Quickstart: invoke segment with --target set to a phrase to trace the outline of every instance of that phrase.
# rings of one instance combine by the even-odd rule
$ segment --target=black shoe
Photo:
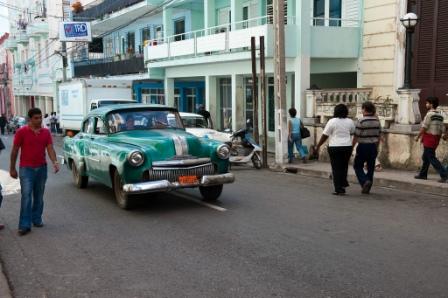
[[[362,188],[362,194],[369,194],[370,192],[370,190],[372,186],[372,181],[369,180],[365,182]]]
[[[33,226],[36,227],[40,228],[44,227],[44,224],[42,223],[38,224],[34,224],[33,222]]]
[[[21,236],[23,236],[27,234],[32,230],[30,229],[19,229],[18,231],[18,235]]]
[[[446,178],[442,178],[438,180],[439,183],[443,183],[447,182],[448,179]]]
[[[331,194],[338,196],[345,196],[345,192],[334,192]]]
[[[415,179],[425,180],[427,180],[427,177],[423,177],[419,175],[414,176]]]

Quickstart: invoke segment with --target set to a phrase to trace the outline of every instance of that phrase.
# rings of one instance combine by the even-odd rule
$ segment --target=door
[[[93,145],[92,147],[92,136],[94,129],[94,124],[95,118],[93,117],[89,117],[83,124],[82,134],[81,136],[84,142],[85,156],[85,163],[86,169],[88,176],[92,176],[95,177],[95,171],[94,173],[95,163],[98,158],[98,154],[94,147]]]
[[[110,151],[105,140],[107,137],[107,129],[102,119],[100,118],[95,118],[94,129],[93,133],[91,137],[91,142],[90,144],[91,148],[91,152],[98,154],[91,161],[91,167],[94,172],[95,177],[100,181],[106,183],[110,180],[109,173],[109,165],[111,164],[110,157]]]
[[[175,41],[185,40],[185,19],[179,19],[174,22],[174,27],[175,33],[174,31],[175,37]]]

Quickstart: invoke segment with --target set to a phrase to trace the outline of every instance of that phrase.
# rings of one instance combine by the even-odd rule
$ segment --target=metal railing
[[[315,17],[314,16],[311,20],[311,26],[316,27],[324,26],[327,27],[360,27],[360,20],[354,19],[333,18]]]
[[[145,0],[106,0],[96,5],[81,12],[77,13],[73,15],[73,21],[85,21],[92,20],[101,19],[105,16],[141,2],[144,2]]]
[[[144,63],[143,55],[139,54],[137,55],[131,55],[133,56],[124,55],[123,59],[116,57],[108,57],[100,59],[92,60],[86,60],[82,61],[74,62],[74,73],[75,77],[104,76],[108,76],[130,74],[140,73],[146,71]]]

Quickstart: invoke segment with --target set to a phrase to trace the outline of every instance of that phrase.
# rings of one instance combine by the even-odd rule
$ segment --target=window
[[[170,110],[163,110],[141,109],[137,110],[126,110],[109,113],[107,118],[111,134],[122,131],[145,130],[156,129],[179,128],[183,128],[181,120],[177,112]]]
[[[95,134],[100,135],[106,134],[107,132],[106,126],[104,124],[103,120],[99,118],[96,118]]]
[[[185,19],[179,19],[174,22],[174,27],[175,41],[185,40]]]
[[[341,26],[342,10],[342,0],[314,0],[313,5],[313,15],[314,19],[313,24],[315,26]],[[324,5],[328,2],[328,6]]]
[[[83,128],[83,132],[88,134],[92,134],[94,129],[94,122],[95,118],[91,117],[92,118],[88,118],[84,123]]]
[[[330,17],[329,25],[332,26],[341,26],[341,20],[340,20],[342,16],[342,0],[331,0],[330,2],[329,19]]]
[[[143,28],[141,31],[141,37],[143,46],[146,46],[148,41],[151,39],[150,28]]]
[[[325,0],[314,0],[314,24],[312,25],[317,26],[324,26],[325,24]]]
[[[126,53],[132,55],[135,53],[135,33],[133,32],[128,32],[127,35],[127,44]]]

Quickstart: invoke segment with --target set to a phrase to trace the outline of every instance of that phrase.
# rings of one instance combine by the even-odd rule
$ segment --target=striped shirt
[[[444,120],[443,116],[440,111],[432,109],[426,115],[421,126],[425,129],[425,133],[423,134],[422,141],[424,147],[431,148],[437,148],[440,141],[441,136],[445,131]]]
[[[379,120],[377,116],[364,116],[357,121],[356,126],[355,135],[357,138],[358,143],[378,143],[379,141],[381,130],[381,125]]]

